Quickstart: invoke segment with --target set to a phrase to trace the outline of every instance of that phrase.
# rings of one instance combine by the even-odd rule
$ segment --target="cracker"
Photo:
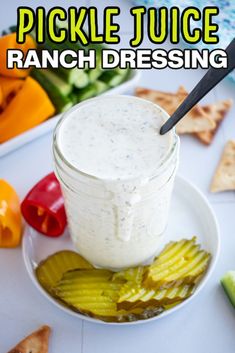
[[[51,331],[50,327],[48,326],[42,326],[40,329],[34,332],[28,336],[20,342],[11,350],[7,353],[48,353],[49,336]]]
[[[215,123],[216,124],[215,128],[209,131],[199,132],[200,133],[195,133],[195,136],[203,143],[207,145],[211,144],[216,133],[217,132],[220,125],[226,116],[231,107],[233,103],[234,102],[230,99],[226,99],[228,100],[219,101],[209,105],[203,106],[204,111],[206,112]]]
[[[235,190],[235,140],[231,140],[226,143],[226,144],[220,161],[217,168],[211,184],[211,189],[210,187],[211,192],[217,192],[231,190]]]
[[[212,129],[207,131],[199,132],[194,134],[201,142],[207,145],[211,144],[212,141],[221,123],[230,109],[233,103],[233,99],[226,99],[228,100],[223,100],[204,106],[202,106],[202,108],[207,115],[215,122],[216,126]],[[179,94],[187,96],[189,94],[183,86],[180,86],[177,92]]]
[[[180,85],[177,91],[177,94],[184,95],[186,99],[186,96],[188,96],[188,92],[183,85]]]
[[[177,124],[176,129],[177,133],[181,134],[201,132],[210,130],[214,128],[216,124],[200,106],[196,105],[189,111],[181,121]],[[157,104],[167,111],[170,116],[173,114],[181,103],[186,97],[187,93],[183,92],[183,87],[181,87],[181,90],[176,93],[171,93],[159,91],[143,88],[136,88],[136,96],[144,99],[149,100]]]

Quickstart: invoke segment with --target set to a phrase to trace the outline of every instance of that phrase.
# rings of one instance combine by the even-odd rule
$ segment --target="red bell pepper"
[[[28,224],[41,233],[47,236],[56,237],[63,234],[65,228],[67,223],[65,210],[64,205],[64,201],[61,190],[60,185],[54,173],[50,173],[37,183],[29,192],[26,196],[21,205],[21,210],[24,217]]]

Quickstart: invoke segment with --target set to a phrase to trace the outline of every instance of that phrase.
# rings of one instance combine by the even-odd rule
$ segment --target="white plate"
[[[0,144],[0,157],[1,157],[28,143],[53,130],[59,119],[61,115],[60,114],[55,116],[35,127],[15,137],[4,143]],[[130,78],[126,81],[115,88],[111,89],[101,95],[118,94],[131,93],[139,80],[140,76],[140,71],[132,70]]]
[[[177,176],[174,189],[168,225],[165,234],[164,243],[162,247],[171,240],[186,238],[190,238],[194,235],[196,235],[203,248],[211,253],[212,259],[208,271],[201,281],[193,295],[189,298],[173,308],[164,312],[158,316],[145,320],[123,323],[107,323],[97,319],[91,318],[75,312],[65,307],[49,296],[39,284],[35,276],[34,270],[38,263],[49,255],[57,251],[67,249],[74,249],[67,231],[62,237],[53,239],[40,235],[30,227],[26,227],[23,239],[23,256],[26,268],[32,281],[44,296],[59,308],[68,313],[79,318],[92,322],[113,325],[130,325],[144,323],[162,318],[181,308],[192,300],[200,291],[206,283],[211,275],[216,263],[218,256],[220,247],[219,228],[214,214],[207,200],[197,188],[181,177]]]

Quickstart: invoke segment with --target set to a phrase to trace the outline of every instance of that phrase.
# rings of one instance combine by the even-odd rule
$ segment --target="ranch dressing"
[[[111,96],[109,97],[92,99],[77,106],[65,115],[56,130],[54,151],[56,172],[61,184],[65,199],[65,203],[71,235],[75,245],[79,252],[96,266],[116,268],[136,265],[150,258],[156,251],[166,224],[170,196],[177,163],[177,153],[173,153],[175,149],[175,134],[171,132],[162,136],[158,133],[167,116],[160,108],[152,103],[137,98],[125,96]]]

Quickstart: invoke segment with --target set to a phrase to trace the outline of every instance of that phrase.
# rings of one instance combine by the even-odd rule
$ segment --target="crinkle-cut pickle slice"
[[[56,284],[62,277],[64,273],[70,270],[77,269],[90,269],[94,267],[89,263],[82,257],[77,253],[73,251],[67,250],[63,250],[65,251],[60,251],[50,256],[41,262],[35,270],[37,279],[44,289],[50,292],[52,287],[54,287]]]
[[[123,280],[112,281],[112,272],[108,270],[93,269],[91,270],[75,270],[67,272],[53,289],[53,294],[69,305],[74,307],[81,311],[88,312],[98,315],[98,313],[102,314],[107,308],[111,310],[111,316],[113,311],[113,306],[109,303],[115,303],[118,298],[118,294],[120,289],[123,284]]]
[[[189,297],[193,293],[195,286],[193,285],[183,285],[176,287],[165,289],[158,289],[158,290],[143,288],[145,287],[137,286],[133,287],[131,282],[124,284],[121,289],[120,294],[117,305],[118,309],[123,309],[127,310],[135,308],[144,308],[154,306],[154,307],[159,306],[164,306],[169,305],[180,302]]]
[[[114,273],[113,277],[111,278],[114,280],[118,279],[122,279],[128,281],[133,282],[137,284],[138,283],[140,284],[142,281],[145,268],[140,266],[138,267],[132,268],[121,271]]]
[[[110,322],[123,322],[150,318],[180,303],[192,294],[196,284],[204,273],[208,266],[211,255],[203,250],[196,243],[196,236],[189,240],[185,239],[167,244],[163,250],[150,266],[141,266],[113,273],[112,271],[103,269],[95,269],[77,253],[70,251],[61,251],[49,257],[38,266],[36,273],[38,280],[45,289],[58,300],[73,310],[95,318]]]
[[[143,284],[147,287],[156,289],[161,288],[161,289],[173,287],[177,287],[182,284],[193,284],[197,283],[200,277],[208,267],[211,255],[204,250],[200,250],[200,246],[196,242],[196,237],[191,238],[190,240],[184,239],[177,242],[172,242],[167,245],[163,251],[145,271]]]
[[[93,270],[76,270],[65,273],[59,283],[53,288],[53,295],[73,309],[86,315],[92,316],[105,321],[114,321],[118,322],[129,321],[148,318],[163,312],[163,307],[158,307],[143,309],[138,308],[130,311],[122,310],[118,310],[116,303],[118,299],[120,290],[123,285],[123,279],[112,280],[113,274],[110,270],[91,269]]]

